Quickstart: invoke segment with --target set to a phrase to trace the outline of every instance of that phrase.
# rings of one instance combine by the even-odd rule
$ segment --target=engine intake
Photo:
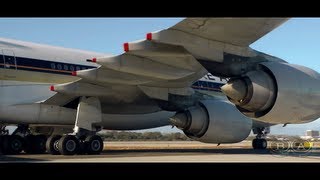
[[[285,124],[286,123],[303,123],[312,121],[320,117],[320,75],[315,71],[306,67],[286,63],[270,62],[260,63],[257,70],[248,72],[245,76],[231,79],[228,83],[221,88],[221,89],[227,96],[231,102],[235,104],[240,111],[247,116],[264,122]]]
[[[228,96],[229,100],[235,104],[242,111],[246,110],[252,112],[256,112],[256,116],[261,116],[268,112],[273,105],[276,99],[277,93],[277,84],[275,79],[269,71],[265,68],[261,68],[260,70],[248,72],[245,77],[232,79],[225,85],[221,87],[222,92]]]
[[[178,112],[174,117],[170,118],[171,124],[175,125],[180,129],[184,131],[187,136],[198,141],[209,143],[234,143],[239,142],[245,139],[249,134],[251,130],[252,126],[252,120],[248,118],[239,112],[236,107],[229,102],[219,99],[214,100],[208,100],[202,101],[196,106],[190,108],[182,112]]]

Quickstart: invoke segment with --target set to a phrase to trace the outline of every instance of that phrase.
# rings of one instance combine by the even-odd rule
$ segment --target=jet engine
[[[228,83],[221,88],[224,93],[236,106],[243,114],[249,117],[263,122],[284,124],[289,123],[303,123],[312,121],[320,117],[320,77],[319,73],[306,67],[287,63],[269,62],[258,64],[256,70],[248,72],[244,76],[230,79]]]
[[[180,129],[182,129],[187,136],[195,140],[208,143],[234,143],[239,142],[247,138],[251,130],[252,126],[252,120],[248,118],[239,112],[235,106],[229,102],[224,100],[208,100],[200,101],[197,106],[194,106],[182,112],[178,112],[170,119],[171,123]]]

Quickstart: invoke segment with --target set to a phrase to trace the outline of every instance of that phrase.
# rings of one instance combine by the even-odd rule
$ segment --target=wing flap
[[[43,104],[56,105],[63,106],[67,104],[77,98],[78,97],[74,95],[60,94],[62,93],[57,93],[51,97],[45,101],[44,100]]]
[[[125,48],[127,52],[117,56],[109,57],[104,57],[96,58],[94,61],[102,66],[98,71],[104,71],[111,70],[119,72],[122,76],[125,74],[130,75],[134,78],[138,78],[143,81],[166,81],[182,79],[186,77],[192,76],[203,68],[199,62],[189,53],[182,47],[174,45],[166,44],[162,43],[152,42],[146,40],[131,43],[127,43]]]

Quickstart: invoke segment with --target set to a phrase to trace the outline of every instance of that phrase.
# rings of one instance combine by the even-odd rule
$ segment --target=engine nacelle
[[[227,95],[230,101],[234,103],[241,112],[247,116],[264,122],[285,124],[288,123],[303,123],[312,121],[320,117],[320,77],[319,73],[306,67],[292,64],[273,62],[260,63],[257,70],[248,72],[245,76],[231,79],[228,83],[222,87],[222,91]]]
[[[252,126],[252,120],[248,118],[239,112],[236,107],[229,102],[222,100],[208,100],[202,101],[196,106],[192,107],[185,111],[179,112],[174,116],[170,120],[172,124],[183,130],[186,135],[191,138],[198,141],[209,143],[234,143],[239,142],[247,138],[251,130]]]

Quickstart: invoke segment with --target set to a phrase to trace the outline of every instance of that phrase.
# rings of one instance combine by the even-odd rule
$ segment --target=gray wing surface
[[[179,31],[201,37],[205,39],[227,43],[240,46],[248,46],[280,25],[288,20],[288,18],[189,18],[180,22],[174,26],[168,29],[171,30]]]
[[[233,52],[236,54],[250,56],[251,51],[247,49],[249,45],[286,21],[288,18],[187,18],[169,28],[161,31],[147,34],[146,40],[124,43],[124,53],[116,56],[98,57],[92,60],[100,65],[100,67],[93,69],[77,71],[76,74],[82,80],[60,85],[57,90],[58,94],[44,102],[51,103],[56,102],[63,103],[63,99],[71,99],[78,96],[97,96],[114,98],[118,98],[124,101],[135,102],[134,97],[141,97],[143,94],[153,99],[168,100],[170,94],[186,96],[192,95],[194,92],[191,87],[192,83],[204,76],[208,71],[198,62],[198,58],[206,59],[210,61],[223,62],[223,52]],[[124,95],[118,95],[120,91]],[[67,97],[60,95],[64,93]]]

